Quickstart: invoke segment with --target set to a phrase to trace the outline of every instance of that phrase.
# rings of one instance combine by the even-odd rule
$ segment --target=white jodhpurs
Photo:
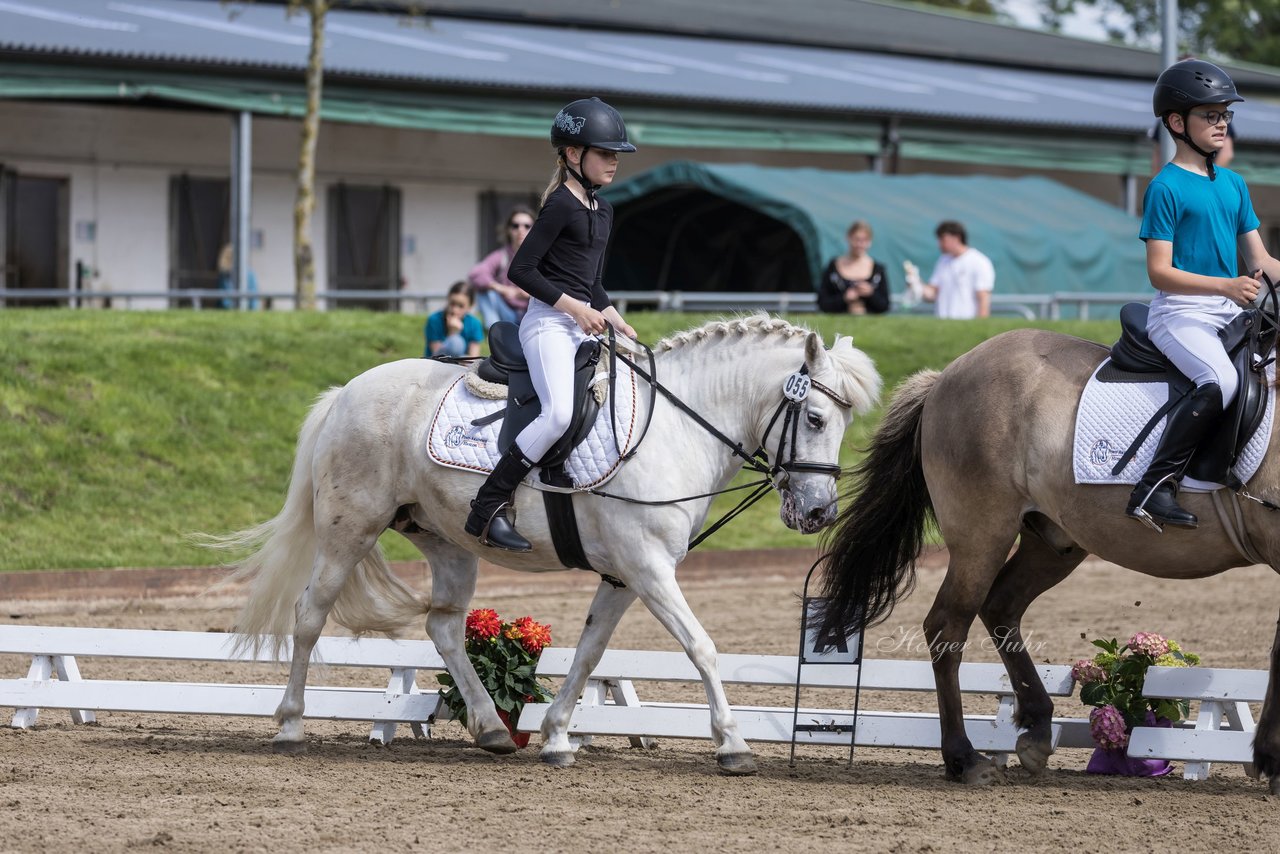
[[[589,337],[570,315],[533,298],[519,328],[519,336],[528,365],[531,380],[541,405],[540,415],[516,437],[516,443],[527,459],[537,464],[569,428],[573,412],[574,390],[574,360],[579,344]]]
[[[1198,387],[1212,381],[1220,386],[1224,410],[1231,402],[1237,391],[1238,381],[1234,367],[1217,333],[1240,311],[1219,311],[1164,313],[1152,315],[1149,319],[1147,329],[1149,338],[1183,374]]]

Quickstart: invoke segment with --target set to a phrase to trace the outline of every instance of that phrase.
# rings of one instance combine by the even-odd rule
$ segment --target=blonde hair
[[[865,232],[868,238],[873,238],[873,230],[867,221],[859,219],[854,221],[849,227],[846,232],[846,236],[859,232]]]
[[[540,201],[540,205],[545,205],[549,197],[559,186],[567,181],[568,177],[568,169],[563,148],[557,150],[557,157],[556,164],[549,183],[542,195]]]

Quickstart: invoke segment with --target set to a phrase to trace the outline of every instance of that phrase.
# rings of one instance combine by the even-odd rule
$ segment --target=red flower
[[[501,621],[497,613],[491,609],[477,609],[470,612],[466,620],[466,638],[473,640],[486,640],[497,637],[501,630]]]
[[[517,620],[514,625],[523,646],[530,654],[537,655],[552,642],[550,625],[538,623],[531,617],[526,616]]]

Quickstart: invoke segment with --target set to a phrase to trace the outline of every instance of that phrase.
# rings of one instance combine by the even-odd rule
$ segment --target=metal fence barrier
[[[75,309],[103,307],[133,309],[138,301],[148,301],[167,308],[229,308],[245,310],[261,307],[268,309],[295,308],[298,296],[292,291],[231,291],[218,289],[144,290],[114,291],[22,288],[0,290],[0,306],[20,306],[25,302],[57,301]],[[781,313],[813,313],[817,311],[816,294],[778,292],[614,291],[610,297],[621,313],[633,309],[697,312],[766,310]],[[1020,317],[1026,320],[1076,318],[1087,320],[1100,309],[1113,316],[1124,303],[1149,301],[1150,293],[1060,292],[1048,294],[992,294],[991,314]],[[341,308],[344,303],[383,303],[390,310],[423,315],[446,304],[448,294],[410,292],[395,290],[325,290],[316,292],[317,301],[329,307]],[[900,313],[933,314],[932,303],[905,305],[895,297],[892,310]]]

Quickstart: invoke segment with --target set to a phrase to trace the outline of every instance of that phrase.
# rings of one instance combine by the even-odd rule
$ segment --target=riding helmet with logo
[[[551,142],[557,148],[569,146],[580,146],[618,152],[636,152],[636,147],[629,142],[625,123],[617,110],[596,97],[574,101],[557,112],[550,136]]]
[[[1243,101],[1229,75],[1216,65],[1202,60],[1189,59],[1175,63],[1164,70],[1157,79],[1153,95],[1154,115],[1162,117],[1171,112],[1182,113],[1200,104],[1227,104]]]

